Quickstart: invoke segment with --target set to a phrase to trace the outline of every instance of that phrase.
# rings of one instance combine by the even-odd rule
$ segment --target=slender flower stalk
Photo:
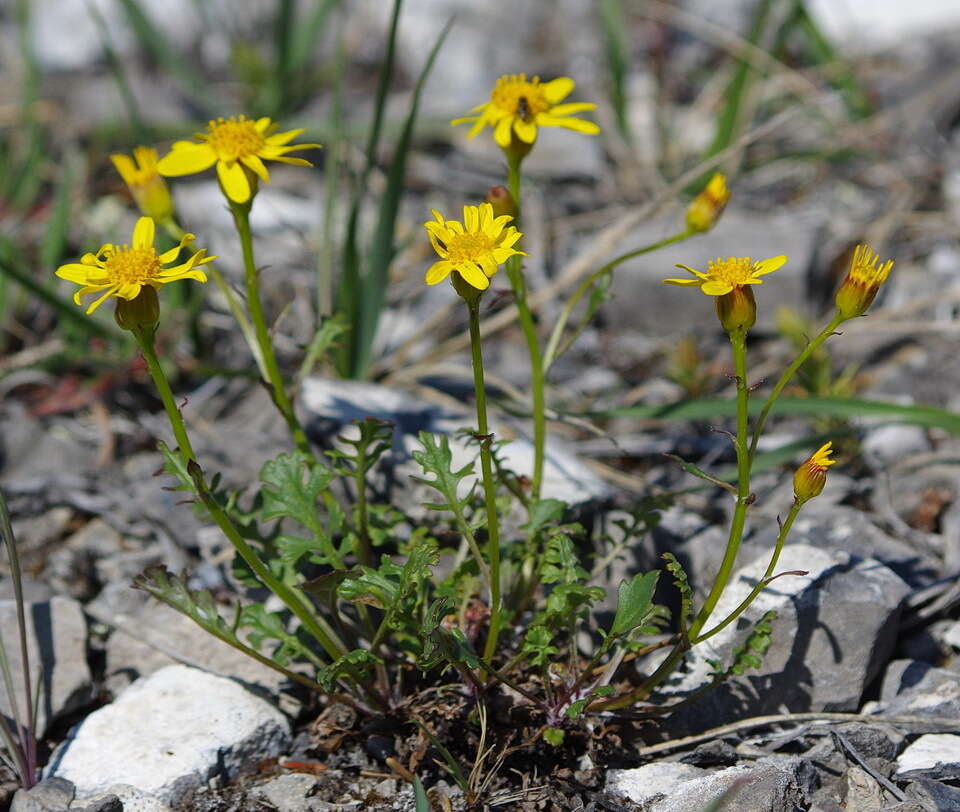
[[[448,277],[457,293],[466,303],[468,310],[482,475],[487,523],[487,561],[489,566],[490,624],[483,657],[489,661],[495,653],[502,622],[499,519],[496,502],[496,484],[490,448],[492,437],[489,433],[480,328],[480,302],[483,291],[489,287],[489,280],[500,266],[522,254],[515,246],[523,236],[513,225],[507,225],[513,218],[508,214],[495,215],[491,203],[484,203],[479,206],[463,206],[463,222],[447,219],[437,210],[432,211],[435,219],[424,224],[432,245],[441,259],[428,269],[425,280],[428,284],[436,284]],[[467,534],[468,541],[472,541],[472,534]]]
[[[248,309],[266,373],[266,381],[271,386],[274,402],[287,424],[288,429],[297,448],[312,458],[313,452],[308,439],[295,414],[291,400],[286,390],[271,340],[262,305],[259,288],[259,272],[255,263],[251,230],[249,221],[250,203],[237,203],[231,200],[230,207],[241,244],[245,271],[245,283]]]
[[[531,396],[532,404],[534,460],[531,482],[532,501],[538,500],[541,494],[544,465],[547,428],[546,423],[546,384],[545,367],[534,318],[527,301],[527,289],[521,266],[521,258],[517,256],[509,260],[505,268],[517,308],[520,325],[524,335],[531,367]],[[508,168],[508,187],[514,204],[515,220],[520,228],[521,218],[521,172],[522,154],[515,150],[507,150]]]

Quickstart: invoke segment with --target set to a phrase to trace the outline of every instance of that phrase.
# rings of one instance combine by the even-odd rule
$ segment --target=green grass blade
[[[430,812],[431,808],[425,789],[419,776],[414,776],[413,784],[415,797],[415,812]]]
[[[54,268],[64,255],[68,237],[71,197],[82,162],[81,156],[75,152],[67,156],[63,162],[51,213],[45,225],[45,229],[38,255],[41,268]],[[51,284],[55,281],[56,277],[50,276]]]
[[[56,311],[60,318],[82,329],[85,333],[93,334],[119,343],[123,339],[117,330],[112,330],[91,318],[75,306],[65,301],[38,281],[26,270],[24,262],[8,239],[0,237],[0,273],[8,277]]]
[[[724,91],[724,103],[718,119],[714,137],[704,156],[707,159],[723,151],[734,141],[744,124],[742,120],[748,91],[755,76],[755,68],[746,60],[738,58],[734,72]],[[755,10],[747,40],[750,44],[759,47],[767,28],[775,0],[760,0]],[[694,194],[704,187],[714,170],[710,170],[687,188],[689,194]]]
[[[359,334],[356,338],[357,348],[354,375],[360,377],[366,373],[371,359],[372,350],[381,313],[385,306],[389,267],[394,257],[396,220],[403,193],[407,158],[409,154],[422,92],[440,49],[453,24],[452,18],[446,24],[434,43],[414,89],[407,117],[394,153],[394,158],[387,175],[387,187],[381,200],[377,227],[374,233],[369,259],[369,266],[363,281],[363,295],[360,301],[359,323],[355,328]]]
[[[147,54],[168,74],[175,77],[185,86],[193,103],[207,111],[218,109],[219,104],[211,99],[202,75],[191,68],[190,64],[174,47],[162,31],[158,28],[135,0],[115,0],[123,9],[130,27],[142,50]]]
[[[795,6],[787,27],[799,31],[803,36],[813,58],[818,64],[830,66],[831,70],[828,80],[840,93],[851,116],[856,119],[862,119],[872,114],[874,107],[869,96],[846,61],[837,53],[829,39],[823,32],[810,14],[804,0],[795,0]]]
[[[628,57],[623,35],[626,30],[626,22],[621,0],[601,0],[599,10],[604,38],[605,53],[609,75],[609,87],[612,106],[616,116],[618,128],[623,138],[628,144],[632,142],[632,136],[626,102],[625,84],[628,73]]]
[[[307,18],[297,24],[291,34],[289,45],[288,63],[291,72],[303,72],[308,68],[311,53],[316,44],[321,38],[330,13],[336,8],[340,6],[340,0],[319,0]],[[343,39],[339,36],[338,43]]]
[[[783,416],[830,417],[846,419],[873,418],[894,423],[903,423],[941,429],[955,435],[960,435],[960,415],[937,407],[922,405],[908,405],[855,398],[825,397],[780,397],[772,409],[772,415]],[[736,403],[734,399],[706,399],[654,406],[638,405],[591,413],[591,417],[628,417],[651,420],[706,420],[736,417]],[[753,417],[759,414],[763,406],[763,398],[752,398],[748,405],[749,412]]]
[[[343,343],[337,355],[337,365],[339,374],[344,377],[354,376],[357,365],[357,354],[362,290],[361,260],[357,241],[359,226],[360,209],[369,176],[376,159],[387,95],[393,72],[398,25],[403,0],[394,0],[383,68],[380,75],[372,119],[365,152],[365,165],[355,184],[344,239],[341,276],[337,292],[337,308],[346,318],[352,329],[348,340]]]

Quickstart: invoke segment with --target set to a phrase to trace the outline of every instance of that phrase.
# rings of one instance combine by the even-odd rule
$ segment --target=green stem
[[[475,390],[481,465],[487,521],[487,556],[490,572],[489,584],[491,609],[490,626],[483,654],[484,659],[491,660],[495,652],[502,619],[500,572],[500,554],[499,521],[496,502],[496,484],[494,479],[491,459],[489,429],[488,425],[481,339],[479,323],[480,319],[479,310],[480,295],[467,299],[469,323]]]
[[[750,593],[725,619],[706,632],[698,636],[692,643],[699,643],[715,635],[739,617],[750,605],[764,588],[768,585],[792,526],[803,504],[795,500],[791,507],[787,517],[781,526],[772,556],[768,566],[764,574]]]
[[[766,400],[755,425],[749,451],[749,464],[752,465],[763,429],[768,416],[780,394],[799,369],[806,361],[833,333],[844,320],[837,312],[828,324],[798,355],[783,373]]]
[[[746,366],[746,331],[738,330],[729,333],[733,354],[737,393],[737,415],[735,445],[737,458],[738,480],[736,503],[724,557],[707,599],[690,628],[689,637],[694,640],[709,618],[727,585],[734,568],[743,533],[747,511],[750,501],[750,460],[747,448],[748,436],[747,414],[749,391]]]
[[[591,703],[590,707],[594,712],[612,710],[628,707],[636,702],[649,696],[653,689],[675,670],[689,649],[689,643],[681,639],[654,672],[635,689],[626,695],[599,702]]]
[[[684,240],[694,233],[687,229],[676,234],[654,243],[645,246],[617,257],[607,263],[584,279],[564,307],[553,329],[543,357],[544,369],[547,370],[562,352],[560,348],[560,342],[565,328],[574,309],[580,300],[601,277],[613,270],[625,261],[660,249],[667,246]]]
[[[533,421],[534,464],[532,473],[531,492],[533,501],[539,500],[542,486],[545,453],[546,433],[545,370],[534,319],[527,300],[527,290],[521,267],[521,256],[513,256],[506,263],[505,270],[513,292],[521,328],[525,338],[531,367],[531,390]],[[523,158],[508,150],[508,185],[513,201],[515,211],[513,225],[521,229],[521,180],[520,165]]]
[[[246,276],[247,305],[254,328],[257,343],[262,354],[268,382],[272,388],[274,401],[286,422],[292,438],[298,449],[312,458],[313,454],[310,444],[294,413],[293,407],[284,385],[267,326],[260,297],[258,279],[259,274],[254,259],[252,237],[249,221],[250,204],[237,204],[231,200],[230,207],[241,243]]]
[[[163,402],[174,434],[186,459],[186,466],[196,493],[219,528],[264,585],[281,599],[290,611],[296,616],[332,659],[336,659],[346,653],[347,649],[331,627],[321,618],[316,616],[293,590],[275,577],[253,549],[241,535],[229,517],[210,492],[194,453],[180,413],[176,406],[166,377],[158,361],[153,343],[154,328],[137,328],[132,331],[147,361],[148,368]]]
[[[136,328],[131,331],[138,343],[166,412],[178,446],[181,453],[187,463],[196,460],[196,455],[193,449],[180,412],[155,350],[154,341],[155,328]]]

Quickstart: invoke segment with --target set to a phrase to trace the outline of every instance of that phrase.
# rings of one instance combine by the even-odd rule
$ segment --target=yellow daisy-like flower
[[[479,115],[455,119],[450,124],[474,123],[468,137],[473,138],[487,125],[493,127],[495,141],[502,148],[509,147],[514,137],[524,144],[532,145],[537,137],[538,127],[557,126],[592,135],[601,132],[595,123],[575,118],[567,118],[572,114],[595,109],[597,105],[590,103],[559,103],[573,91],[576,82],[564,76],[545,83],[535,76],[529,81],[525,74],[500,76],[491,94],[489,102],[479,105],[470,111]]]
[[[103,292],[86,310],[89,315],[111,296],[130,301],[135,299],[144,287],[158,288],[167,283],[188,278],[206,283],[207,276],[199,267],[215,259],[202,249],[196,252],[185,262],[170,268],[163,267],[177,258],[182,248],[195,238],[190,234],[184,235],[178,246],[158,255],[154,247],[155,223],[151,217],[140,217],[134,229],[130,245],[104,244],[96,254],[86,253],[79,262],[62,265],[56,271],[57,276],[82,286],[74,295],[75,304],[82,305],[82,296]]]
[[[242,116],[227,119],[221,118],[209,122],[208,131],[194,136],[201,142],[179,141],[172,145],[171,152],[159,161],[158,170],[164,176],[180,176],[202,172],[216,164],[218,178],[225,193],[231,201],[241,204],[248,202],[256,192],[258,178],[269,183],[270,177],[263,159],[304,166],[313,165],[304,159],[288,157],[288,153],[298,150],[320,148],[318,144],[288,144],[291,140],[305,131],[301,129],[272,134],[276,126],[268,116],[253,121]]]
[[[761,276],[771,273],[787,262],[787,257],[783,255],[755,262],[748,257],[730,257],[726,260],[718,259],[708,262],[706,273],[681,264],[676,265],[697,277],[693,279],[665,279],[665,283],[687,287],[699,287],[704,294],[716,297],[717,314],[722,326],[729,332],[734,331],[749,330],[756,321],[756,303],[750,286],[762,283]]]
[[[893,259],[880,263],[878,255],[867,245],[858,245],[855,249],[848,273],[836,294],[835,302],[840,316],[845,320],[864,314],[875,298],[882,284],[886,281],[894,264]]]
[[[463,206],[463,223],[455,220],[447,220],[437,210],[432,210],[435,219],[424,224],[434,249],[442,259],[431,266],[426,273],[425,280],[428,285],[438,284],[455,270],[470,285],[479,290],[485,290],[489,285],[489,278],[495,274],[501,265],[514,255],[527,256],[523,252],[513,248],[523,235],[513,226],[505,226],[513,219],[509,214],[495,217],[492,204],[483,203],[478,206],[467,205]]]
[[[126,184],[142,213],[161,223],[165,222],[173,216],[173,204],[167,184],[157,170],[158,154],[152,147],[138,146],[133,149],[133,157],[123,154],[112,154],[110,159]]]
[[[794,478],[795,499],[801,503],[805,502],[821,493],[824,489],[828,470],[837,461],[830,458],[832,451],[832,442],[828,442],[822,446],[795,471]]]
[[[788,258],[783,255],[755,262],[748,257],[730,257],[725,260],[719,258],[709,262],[705,273],[682,264],[676,266],[693,274],[696,279],[665,279],[665,283],[688,287],[699,287],[704,294],[715,296],[721,296],[729,293],[738,287],[763,283],[762,276],[777,270],[787,262]]]

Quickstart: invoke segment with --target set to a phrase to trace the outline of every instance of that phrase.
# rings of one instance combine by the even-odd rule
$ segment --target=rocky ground
[[[413,773],[437,810],[469,808],[431,743],[401,710],[389,718],[364,716],[344,698],[308,696],[129,585],[147,566],[162,564],[223,597],[234,591],[228,545],[167,487],[155,446],[169,429],[134,356],[108,370],[85,358],[63,358],[49,311],[28,303],[10,318],[6,356],[0,359],[0,483],[9,502],[28,582],[31,658],[43,664],[40,715],[44,783],[16,796],[8,773],[0,802],[16,810],[414,810]],[[492,752],[477,768],[478,808],[620,810],[960,810],[960,433],[940,426],[857,417],[776,420],[763,448],[776,448],[818,432],[837,438],[842,462],[832,470],[826,491],[801,514],[778,568],[807,574],[777,579],[746,616],[753,621],[770,608],[779,615],[763,665],[666,718],[627,713],[592,716],[556,748],[530,738],[536,727],[517,695],[491,699]],[[789,254],[791,262],[758,289],[761,315],[750,345],[756,381],[775,376],[792,355],[779,305],[821,323],[848,247],[867,239],[898,264],[871,316],[849,323],[830,344],[830,365],[857,397],[960,411],[957,327],[960,310],[960,16],[947,14],[901,38],[878,2],[875,26],[829,20],[877,106],[874,115],[852,122],[818,70],[770,69],[771,94],[794,88],[794,103],[764,112],[722,222],[712,233],[622,266],[597,317],[551,372],[551,406],[574,414],[732,394],[729,357],[707,297],[659,284],[677,261],[698,266],[713,256]],[[393,498],[424,521],[408,455],[417,430],[452,433],[469,422],[470,371],[462,319],[446,286],[422,286],[429,250],[419,227],[432,205],[451,210],[502,180],[500,157],[486,138],[468,142],[444,123],[482,100],[496,75],[517,70],[578,77],[580,99],[608,98],[591,3],[523,4],[508,32],[499,13],[451,0],[410,0],[401,28],[402,102],[429,42],[455,8],[459,26],[430,83],[400,219],[400,244],[372,383],[343,383],[318,374],[303,381],[297,404],[312,440],[324,446],[353,418],[372,415],[395,422]],[[744,31],[746,2],[689,3],[681,16],[656,3],[629,16],[632,61],[627,88],[634,142],[619,138],[609,104],[599,106],[603,140],[547,130],[529,160],[526,269],[541,325],[551,326],[573,285],[606,259],[672,233],[684,210],[670,182],[709,141],[721,86],[705,78],[726,46],[711,24]],[[606,415],[552,424],[546,490],[601,527],[643,510],[651,532],[606,563],[597,580],[613,590],[625,575],[655,567],[666,550],[678,555],[702,595],[722,557],[729,503],[662,456],[673,452],[715,471],[734,461],[727,438],[704,422]],[[130,227],[134,216],[108,166],[103,125],[122,117],[122,107],[84,3],[59,0],[57,14],[36,14],[43,97],[57,125],[51,150],[91,160],[72,204],[71,255]],[[235,488],[256,480],[260,465],[289,446],[260,386],[224,372],[247,364],[248,353],[214,290],[199,323],[205,344],[203,369],[175,322],[162,333],[201,459]],[[310,334],[325,180],[316,173],[277,172],[253,210],[257,244],[284,365],[294,371]],[[791,497],[790,470],[803,452],[762,472],[728,603],[732,607],[757,583]],[[176,185],[178,211],[235,281],[243,274],[236,239],[214,180],[191,178]],[[503,297],[490,297],[488,379],[498,395],[525,389],[529,375],[522,340]],[[150,119],[168,126],[190,116],[181,89],[156,75],[113,16],[107,23]],[[378,2],[362,2],[351,11],[346,28],[358,106],[369,104],[385,19]],[[478,756],[478,728],[469,703],[457,695],[416,705],[469,770]],[[705,682],[712,659],[726,659],[747,627],[735,624],[694,652],[664,694],[679,697]],[[494,419],[512,465],[521,471],[530,459],[529,425],[503,411]],[[39,242],[43,219],[0,208],[0,231]],[[225,72],[226,44],[211,34],[202,53],[213,74]],[[10,580],[0,579],[0,630],[16,628]],[[195,8],[184,0],[164,20],[185,48],[194,41],[177,21]],[[330,100],[320,94],[298,119],[323,121]],[[2,16],[4,55],[13,53],[13,21]],[[238,24],[257,20],[259,5],[248,3]],[[913,24],[936,13],[920,3]],[[694,95],[687,71],[707,84]]]

